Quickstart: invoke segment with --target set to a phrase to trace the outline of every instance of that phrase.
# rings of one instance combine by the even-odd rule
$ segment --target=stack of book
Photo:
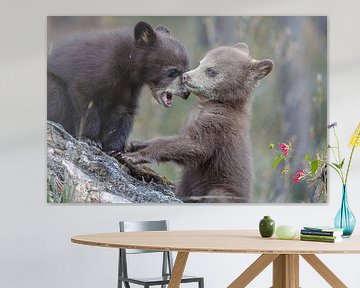
[[[329,227],[304,227],[301,231],[300,235],[300,239],[303,241],[309,241],[324,242],[335,243],[341,241],[342,241],[343,229],[339,228]]]

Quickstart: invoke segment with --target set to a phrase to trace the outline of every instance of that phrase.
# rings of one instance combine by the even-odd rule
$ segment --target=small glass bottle
[[[264,216],[264,217],[259,223],[259,231],[262,237],[270,237],[274,234],[275,228],[275,223],[271,218],[270,216]]]

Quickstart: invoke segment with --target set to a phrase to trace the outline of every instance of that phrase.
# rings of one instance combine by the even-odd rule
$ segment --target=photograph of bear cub
[[[150,87],[154,98],[165,107],[171,107],[173,94],[186,99],[189,95],[181,80],[182,73],[188,70],[189,64],[186,50],[182,43],[171,37],[169,31],[161,25],[154,30],[147,22],[138,22],[134,28],[133,36],[131,31],[122,30],[110,32],[82,34],[64,41],[54,48],[48,58],[47,80],[48,84],[48,120],[60,123],[72,135],[107,152],[114,151],[124,151],[124,147],[132,126],[142,86],[147,83]]]
[[[327,143],[327,18],[320,16],[288,16],[181,17],[151,16],[88,17],[52,16],[48,18],[47,60],[48,181],[47,198],[49,203],[278,203],[327,203],[327,175],[325,165],[305,181],[295,182],[293,174],[307,166],[305,155],[316,155],[325,159]],[[274,158],[290,153],[275,169]],[[286,153],[282,148],[284,144],[288,147]]]

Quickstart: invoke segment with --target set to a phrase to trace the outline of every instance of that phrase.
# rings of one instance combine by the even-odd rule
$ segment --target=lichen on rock
[[[142,168],[128,166],[120,163],[114,158],[106,154],[96,147],[87,144],[79,141],[74,138],[64,130],[62,126],[54,122],[48,121],[47,128],[47,199],[49,203],[181,203],[181,201],[174,196],[174,185],[168,182],[153,172]]]

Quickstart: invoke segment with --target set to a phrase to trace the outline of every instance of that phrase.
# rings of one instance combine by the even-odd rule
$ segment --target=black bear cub
[[[145,84],[149,85],[153,96],[158,102],[166,107],[171,107],[173,95],[187,99],[189,93],[182,83],[182,73],[188,70],[188,54],[182,43],[171,37],[167,28],[160,26],[154,29],[148,24],[144,22],[139,22],[132,32],[130,29],[110,32],[86,33],[67,39],[54,48],[48,57],[47,86],[48,100],[47,107],[48,119],[60,123],[72,135],[90,144],[95,145],[110,153],[123,151],[129,134],[131,130],[141,88]]]

